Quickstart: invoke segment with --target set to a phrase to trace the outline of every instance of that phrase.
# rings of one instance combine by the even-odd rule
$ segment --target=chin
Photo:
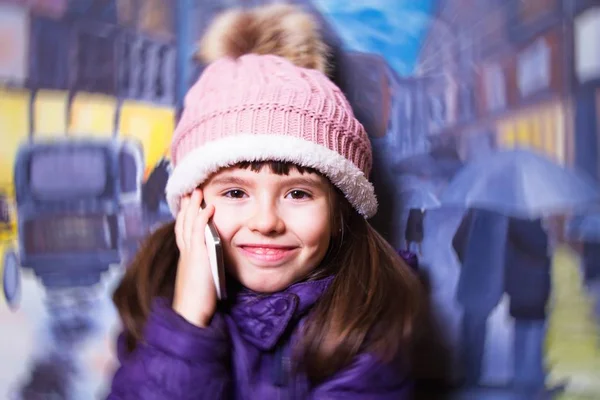
[[[255,292],[268,294],[273,293],[279,292],[284,290],[291,285],[292,282],[287,280],[275,280],[251,279],[245,279],[241,278],[240,282],[243,286]]]
[[[282,291],[298,280],[293,276],[289,276],[286,274],[279,271],[270,271],[270,273],[264,273],[253,271],[249,271],[246,273],[235,274],[236,279],[245,287],[255,292],[262,293],[274,293]]]

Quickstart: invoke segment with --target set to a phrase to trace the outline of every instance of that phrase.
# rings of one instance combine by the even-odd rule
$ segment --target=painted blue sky
[[[436,0],[365,0],[359,1],[337,0],[312,0],[315,5],[333,25],[343,40],[346,48],[357,51],[377,53],[385,57],[391,66],[401,75],[412,75],[423,37],[426,33]]]

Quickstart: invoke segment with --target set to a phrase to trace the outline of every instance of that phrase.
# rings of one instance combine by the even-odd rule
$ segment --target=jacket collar
[[[334,278],[330,276],[322,279],[297,283],[280,292],[267,295],[256,293],[244,288],[236,289],[231,293],[230,314],[238,327],[243,337],[257,347],[263,350],[269,350],[273,348],[284,333],[292,320],[296,320],[306,314],[329,286]]]

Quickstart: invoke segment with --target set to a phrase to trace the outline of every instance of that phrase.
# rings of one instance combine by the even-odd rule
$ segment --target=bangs
[[[312,168],[299,166],[295,164],[290,162],[272,161],[257,161],[253,162],[242,162],[238,163],[233,166],[234,167],[242,169],[249,169],[254,172],[260,172],[264,167],[269,168],[270,172],[271,172],[277,175],[289,175],[290,171],[296,171],[301,174],[310,173],[321,175],[317,170]]]

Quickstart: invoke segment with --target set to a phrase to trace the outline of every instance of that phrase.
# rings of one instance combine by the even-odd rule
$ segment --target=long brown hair
[[[334,234],[331,239],[330,248],[321,265],[308,279],[314,279],[324,275],[335,274],[333,282],[317,303],[310,316],[299,345],[299,362],[311,381],[316,382],[321,381],[347,365],[360,351],[372,351],[384,361],[389,361],[409,345],[415,321],[420,307],[421,287],[418,278],[394,250],[349,203],[337,189],[332,202],[332,221]],[[172,298],[179,252],[176,243],[173,221],[161,227],[149,236],[129,267],[112,297],[121,317],[128,349],[133,350],[142,337],[143,328],[149,314],[152,300],[158,296]],[[264,163],[241,163],[236,166],[257,171],[267,164],[274,173],[287,175],[292,167],[303,173],[316,171],[284,163],[268,162]]]

